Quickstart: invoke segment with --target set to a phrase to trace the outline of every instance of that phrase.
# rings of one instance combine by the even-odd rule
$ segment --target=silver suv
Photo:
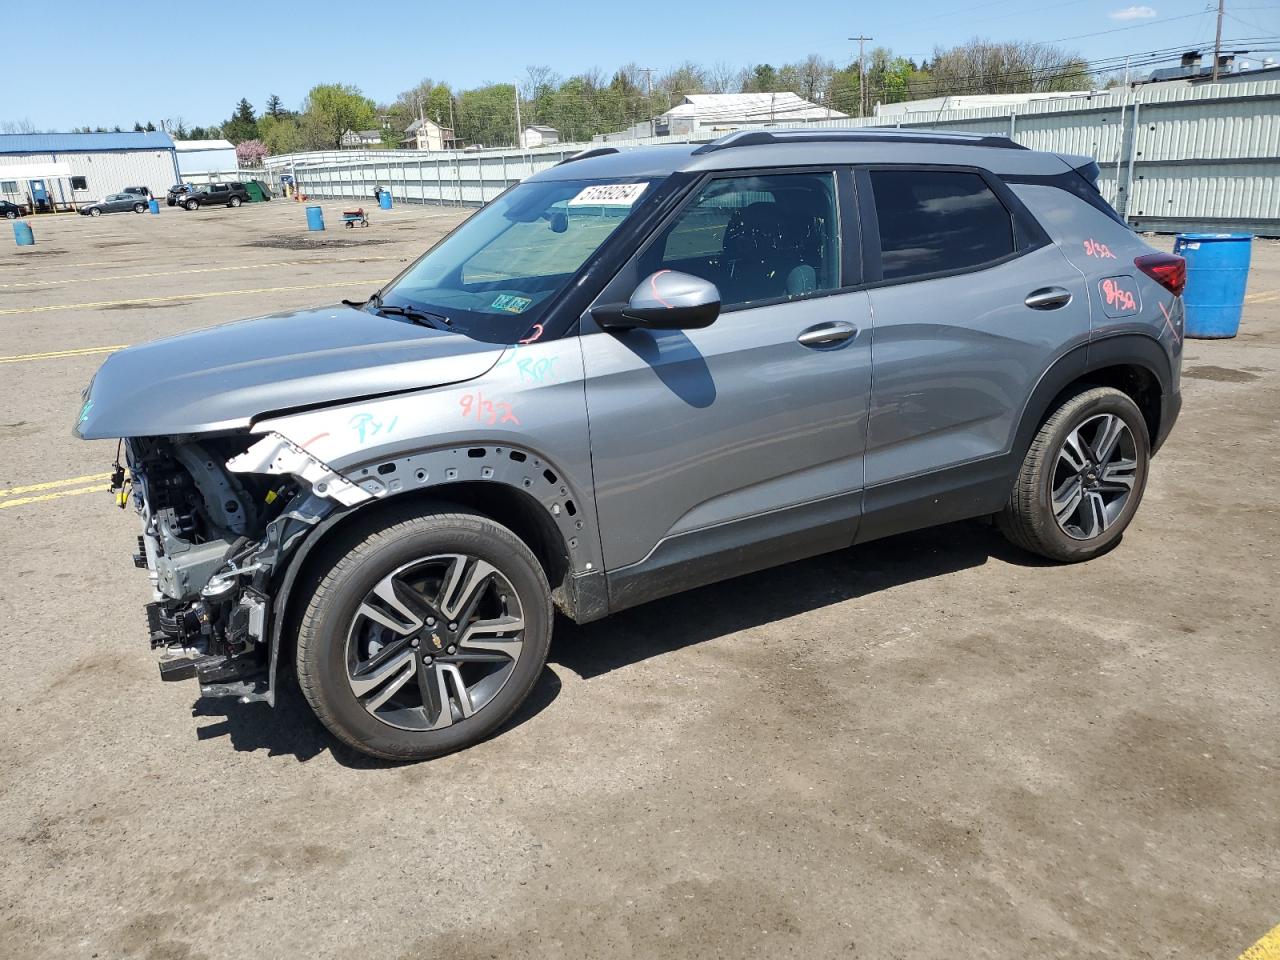
[[[704,146],[593,150],[525,180],[475,214],[368,301],[255,319],[138,346],[110,356],[86,392],[76,431],[83,438],[125,438],[118,483],[143,520],[137,558],[155,587],[147,619],[164,678],[198,677],[202,694],[273,701],[279,659],[293,660],[304,695],[336,738],[379,758],[424,758],[462,748],[494,732],[526,697],[545,663],[555,610],[580,623],[677,591],[888,535],[963,518],[991,516],[1018,546],[1061,562],[1086,560],[1112,548],[1135,515],[1151,461],[1179,412],[1184,262],[1144,245],[1099,195],[1090,158],[1031,152],[1001,138],[901,132],[740,132]]]

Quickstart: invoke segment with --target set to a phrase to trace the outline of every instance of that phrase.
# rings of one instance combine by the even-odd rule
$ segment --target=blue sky
[[[3,56],[5,90],[0,91],[0,121],[30,120],[39,129],[121,125],[181,117],[189,125],[222,121],[242,95],[260,109],[268,94],[277,93],[293,108],[317,82],[352,82],[376,100],[387,101],[425,76],[466,87],[489,81],[511,81],[529,64],[546,64],[565,76],[593,66],[607,71],[629,60],[661,70],[689,58],[704,64],[782,63],[814,53],[847,64],[857,46],[844,38],[863,32],[899,54],[921,59],[934,49],[977,37],[1061,42],[1092,61],[1213,40],[1214,22],[1209,0],[935,0],[856,5],[832,0],[807,0],[801,4],[744,0],[726,4],[647,0],[643,4],[486,0],[468,3],[355,3],[318,0],[248,6],[242,17],[217,4],[207,14],[148,0],[124,4],[74,0],[58,4],[50,41],[10,44]],[[1228,0],[1224,38],[1280,36],[1280,4],[1273,0]],[[226,39],[220,19],[238,23],[235,39]],[[197,31],[194,40],[183,36],[186,21]]]

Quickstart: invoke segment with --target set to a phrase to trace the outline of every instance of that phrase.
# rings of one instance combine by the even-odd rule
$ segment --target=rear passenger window
[[[900,279],[977,267],[1009,255],[1015,250],[1011,217],[1007,209],[978,174],[958,171],[870,170],[881,241],[881,262],[884,279]]]
[[[805,173],[713,179],[644,254],[641,262],[645,274],[661,269],[679,270],[716,283],[724,307],[781,299],[791,299],[840,287],[840,259],[834,177],[831,173]]]

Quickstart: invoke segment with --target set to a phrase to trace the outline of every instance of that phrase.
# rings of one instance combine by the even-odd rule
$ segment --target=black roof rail
[[[904,130],[889,127],[884,128],[834,129],[817,130],[807,129],[795,129],[775,131],[763,130],[746,130],[733,132],[703,145],[692,151],[695,156],[738,147],[788,143],[830,143],[853,142],[876,143],[892,142],[964,145],[1023,150],[1027,148],[1005,137],[989,135]]]
[[[584,150],[564,159],[555,165],[558,166],[584,159],[600,156],[618,153],[621,151],[616,147],[598,147]]]

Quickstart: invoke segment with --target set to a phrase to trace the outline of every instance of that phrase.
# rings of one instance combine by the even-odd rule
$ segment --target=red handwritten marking
[[[1176,329],[1171,320],[1171,315],[1165,306],[1162,302],[1157,301],[1163,315],[1166,326],[1169,330],[1174,338],[1175,342],[1180,344],[1181,339]]]
[[[535,332],[530,337],[520,340],[519,343],[526,344],[534,342],[540,338],[544,331],[543,325],[540,323],[535,323],[533,328]]]
[[[316,435],[301,445],[301,448],[304,449],[321,439],[330,435],[327,431]]]
[[[655,272],[650,279],[651,287],[654,297],[668,309],[672,309],[672,305],[663,299],[659,293],[656,284],[657,279],[664,274],[672,271],[669,268]]]

